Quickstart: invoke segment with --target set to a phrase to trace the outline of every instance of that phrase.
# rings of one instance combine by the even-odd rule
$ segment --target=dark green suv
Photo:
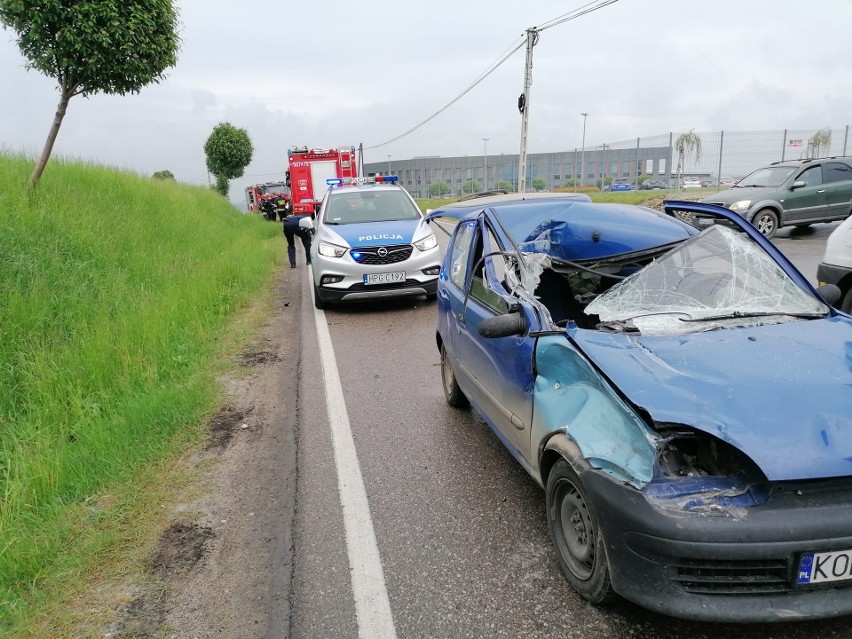
[[[791,225],[805,227],[813,223],[843,220],[852,213],[852,157],[833,157],[829,158],[777,162],[753,172],[730,189],[705,198],[700,201],[721,205],[741,215],[754,225],[762,234],[769,238],[774,236],[778,228]]]

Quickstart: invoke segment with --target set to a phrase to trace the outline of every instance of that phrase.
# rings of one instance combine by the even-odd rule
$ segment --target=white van
[[[852,215],[832,232],[827,241],[824,257],[817,270],[817,279],[820,286],[827,284],[835,284],[841,289],[842,297],[836,307],[845,313],[852,314]]]

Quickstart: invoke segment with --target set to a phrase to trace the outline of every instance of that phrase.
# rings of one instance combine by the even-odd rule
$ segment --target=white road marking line
[[[379,552],[370,513],[369,505],[352,434],[336,364],[336,360],[324,311],[315,308],[314,313],[325,388],[328,417],[331,429],[339,492],[343,513],[351,581],[360,637],[364,639],[395,639],[396,635]],[[308,268],[308,281],[313,302],[313,279]]]

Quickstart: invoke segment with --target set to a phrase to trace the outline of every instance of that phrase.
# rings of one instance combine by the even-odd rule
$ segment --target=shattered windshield
[[[644,334],[667,334],[707,330],[715,328],[793,321],[799,317],[822,317],[830,311],[825,304],[797,286],[764,250],[745,236],[721,225],[714,225],[600,295],[586,307],[585,314],[598,316],[603,329],[639,331]]]

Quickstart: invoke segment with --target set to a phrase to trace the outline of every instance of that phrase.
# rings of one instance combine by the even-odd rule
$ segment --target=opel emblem
[[[379,247],[377,251],[378,256],[382,257],[386,257],[388,253],[388,252],[387,248],[383,247]]]

